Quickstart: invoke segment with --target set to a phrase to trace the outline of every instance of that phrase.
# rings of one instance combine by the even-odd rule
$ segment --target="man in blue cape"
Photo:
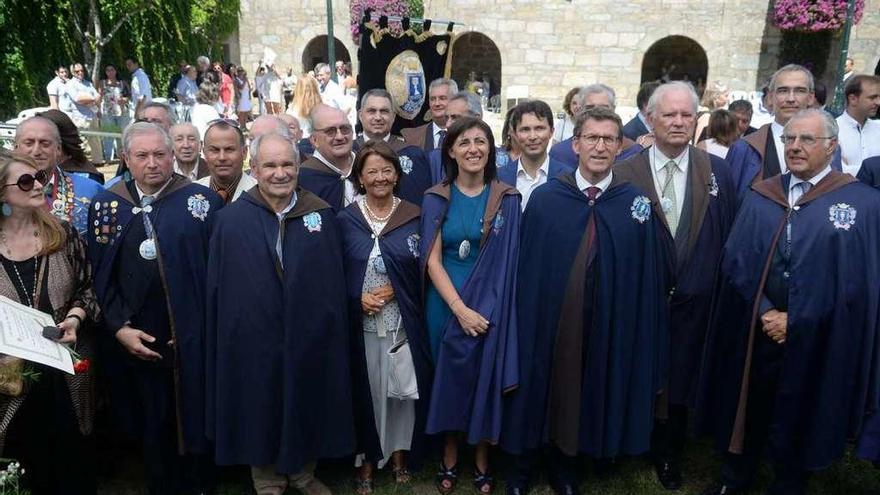
[[[880,194],[850,176],[833,170],[830,165],[837,143],[837,123],[824,111],[808,108],[789,119],[782,136],[789,173],[758,182],[746,196],[723,253],[718,294],[701,379],[698,427],[712,432],[724,457],[720,484],[707,490],[706,494],[743,494],[752,482],[765,446],[775,465],[775,478],[767,494],[804,494],[809,472],[824,469],[844,454],[846,440],[858,434],[867,415],[877,415],[880,393],[877,329],[880,324],[880,258],[876,255],[880,239]]]
[[[872,157],[864,160],[857,175],[857,179],[864,183],[876,188],[880,189],[880,156],[876,157]]]
[[[498,179],[517,188],[522,196],[521,206],[524,210],[533,191],[551,178],[573,171],[573,167],[553,159],[548,154],[548,147],[553,133],[554,117],[549,105],[539,100],[530,100],[520,103],[513,109],[510,119],[510,131],[520,143],[522,154],[519,159],[498,169]]]
[[[309,138],[315,149],[313,155],[302,162],[299,168],[298,181],[299,186],[313,193],[328,204],[337,213],[353,202],[357,196],[356,187],[349,177],[354,159],[353,146],[354,130],[350,124],[346,115],[341,110],[319,103],[310,114],[313,125],[313,131]]]
[[[208,482],[200,459],[182,454],[206,454],[210,448],[204,433],[204,312],[206,261],[213,217],[223,203],[218,196],[208,189],[172,172],[173,148],[170,138],[163,129],[153,123],[134,123],[123,134],[123,154],[134,179],[120,182],[95,196],[90,210],[87,237],[97,296],[104,314],[105,338],[120,345],[110,347],[127,351],[128,356],[115,356],[125,364],[111,372],[116,390],[113,406],[125,418],[142,442],[150,494],[178,493],[182,490],[205,489]]]
[[[640,454],[649,450],[655,397],[664,384],[668,341],[667,326],[665,253],[659,234],[660,218],[651,214],[653,204],[643,192],[611,172],[623,137],[621,119],[610,109],[598,107],[579,112],[574,131],[581,161],[578,170],[558,176],[536,190],[523,217],[517,287],[517,302],[520,378],[519,389],[506,400],[501,448],[517,455],[507,482],[507,494],[526,494],[539,450],[549,443],[550,484],[558,494],[579,492],[574,455],[584,454],[601,459]]]
[[[84,176],[64,172],[59,165],[62,160],[62,144],[59,130],[55,123],[47,118],[36,116],[25,120],[17,127],[14,143],[16,151],[32,157],[40,170],[47,174],[47,181],[43,184],[47,202],[52,214],[61,220],[69,222],[81,235],[85,235],[88,225],[88,218],[91,201],[98,192],[104,190],[100,184]]]
[[[298,158],[294,143],[286,136],[267,134],[254,140],[252,165],[258,184],[218,214],[211,242],[207,280],[207,433],[214,441],[216,462],[220,465],[248,464],[257,494],[282,494],[289,484],[310,495],[329,494],[329,490],[312,475],[317,459],[340,457],[354,452],[349,336],[341,240],[335,215],[329,205],[312,193],[297,187]]]
[[[409,144],[402,137],[390,134],[395,119],[394,106],[391,94],[383,89],[373,89],[362,95],[359,117],[363,130],[363,135],[354,141],[353,148],[356,153],[368,140],[385,140],[398,156],[403,174],[399,181],[399,197],[420,207],[424,192],[432,185],[431,173],[426,155],[419,147]]]
[[[668,381],[659,400],[652,444],[655,466],[660,482],[667,489],[677,489],[681,484],[681,457],[686,437],[688,409],[693,406],[715,278],[721,251],[734,217],[735,197],[727,165],[723,160],[689,145],[695,127],[698,99],[690,83],[672,82],[658,87],[649,100],[647,109],[655,140],[654,145],[615,167],[614,174],[628,180],[647,194],[663,227],[659,229],[662,242],[667,245],[667,267],[671,270],[674,282],[668,298],[670,348]]]
[[[738,200],[741,200],[753,184],[787,171],[781,139],[783,127],[794,114],[813,105],[814,101],[814,79],[812,73],[804,67],[794,64],[789,64],[776,71],[771,78],[769,90],[773,103],[773,122],[766,124],[753,133],[734,142],[725,158],[729,164]],[[840,153],[839,148],[835,153],[832,165],[835,170],[841,170]]]

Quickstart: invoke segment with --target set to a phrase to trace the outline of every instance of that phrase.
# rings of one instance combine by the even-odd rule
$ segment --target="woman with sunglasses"
[[[449,127],[441,151],[446,178],[424,194],[421,222],[421,259],[426,281],[425,317],[436,370],[426,428],[428,434],[445,433],[445,447],[435,485],[443,495],[455,490],[458,476],[458,446],[462,439],[476,445],[474,485],[479,494],[488,494],[494,489],[494,481],[489,472],[489,445],[499,442],[502,413],[502,394],[517,387],[518,381],[514,288],[517,259],[520,211],[520,196],[516,189],[497,180],[496,149],[491,129],[482,120],[465,117],[457,120]]]
[[[83,323],[96,320],[98,308],[91,283],[91,271],[87,261],[85,244],[69,224],[59,222],[46,209],[42,189],[45,176],[29,156],[0,154],[0,264],[0,295],[53,316],[61,333],[59,341],[73,348],[83,359],[91,356],[92,340]],[[3,456],[18,459],[25,471],[24,481],[31,494],[92,494],[96,493],[94,446],[91,436],[93,403],[93,375],[87,366],[75,375],[69,375],[53,368],[5,356],[0,359],[0,371],[6,384],[17,381],[20,375],[24,386],[19,392],[13,387],[2,387],[0,394],[0,416],[13,419],[8,423],[0,421],[0,441],[5,441]]]

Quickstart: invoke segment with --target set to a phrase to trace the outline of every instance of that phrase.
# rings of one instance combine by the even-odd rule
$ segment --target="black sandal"
[[[475,490],[478,494],[485,495],[491,494],[494,489],[494,478],[490,474],[487,468],[487,472],[480,472],[478,468],[474,468],[474,478],[473,482]]]
[[[411,480],[411,474],[406,467],[398,466],[393,466],[391,472],[394,480],[396,484],[408,484]]]
[[[365,478],[363,479],[355,478],[354,483],[355,492],[359,495],[369,495],[373,493],[374,486],[374,482],[373,478]]]
[[[440,469],[435,477],[435,484],[439,492],[443,495],[447,495],[451,493],[455,490],[458,480],[458,469],[456,465],[451,468],[447,468],[441,460]]]

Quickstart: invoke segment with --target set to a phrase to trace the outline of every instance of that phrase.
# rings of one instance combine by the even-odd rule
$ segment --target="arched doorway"
[[[484,104],[489,110],[500,111],[500,100],[499,96],[502,85],[501,72],[502,64],[500,52],[495,43],[488,37],[481,33],[472,31],[457,36],[453,45],[452,55],[451,76],[458,84],[460,89],[479,88],[484,98]],[[489,91],[482,91],[483,87]]]
[[[310,40],[303,51],[302,58],[303,73],[313,70],[318,63],[327,62],[327,51],[328,47],[327,43],[328,35],[321,35]],[[337,61],[341,60],[347,63],[351,62],[351,58],[347,49],[342,42],[338,38],[334,38],[335,42],[335,57]]]
[[[666,82],[677,80],[691,81],[701,94],[706,82],[708,71],[708,59],[705,51],[697,42],[690,38],[678,35],[665,37],[655,42],[645,53],[642,64],[641,75],[641,82],[658,81]]]

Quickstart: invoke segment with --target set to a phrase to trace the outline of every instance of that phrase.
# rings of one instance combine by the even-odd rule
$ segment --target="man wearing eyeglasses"
[[[356,152],[368,140],[384,140],[398,156],[404,175],[400,178],[399,189],[400,197],[416,205],[420,205],[425,191],[432,185],[430,171],[427,158],[421,149],[407,143],[402,137],[390,134],[395,119],[395,115],[392,95],[384,89],[373,89],[366,92],[361,99],[361,108],[359,112],[359,118],[364,131],[355,141],[353,147]]]
[[[711,321],[700,390],[699,427],[713,432],[724,459],[719,484],[703,492],[708,495],[744,493],[750,487],[764,451],[774,463],[775,477],[767,494],[806,494],[809,473],[824,469],[843,456],[847,440],[861,432],[866,416],[875,420],[880,405],[877,346],[880,266],[876,248],[880,243],[880,193],[831,167],[839,129],[832,116],[818,109],[807,109],[790,116],[782,135],[788,172],[757,183],[747,193],[724,251],[719,276],[721,287]],[[880,443],[875,439],[861,444],[858,455],[880,461]]]
[[[538,100],[530,100],[518,104],[514,109],[510,119],[511,132],[513,132],[522,149],[522,156],[517,160],[498,169],[498,179],[517,188],[522,196],[521,207],[525,210],[532,192],[550,178],[572,171],[572,167],[551,158],[547,152],[553,133],[554,120],[552,110],[545,102]]]
[[[657,310],[665,305],[666,289],[663,248],[659,233],[663,226],[646,194],[612,170],[623,138],[621,119],[610,109],[596,107],[578,113],[574,132],[580,159],[578,169],[560,174],[534,191],[522,220],[520,258],[542,262],[521,264],[517,277],[520,384],[505,407],[501,447],[516,455],[507,483],[507,495],[526,495],[540,452],[546,452],[550,485],[557,494],[572,495],[579,492],[577,456],[586,455],[598,460],[645,453],[650,447],[653,405],[661,385],[668,344],[666,312]]]
[[[662,224],[661,235],[668,253],[667,263],[673,282],[668,298],[670,349],[668,380],[663,385],[652,440],[653,457],[659,482],[668,490],[679,489],[682,483],[681,464],[686,434],[689,409],[693,407],[699,369],[719,257],[735,215],[736,199],[727,163],[689,144],[695,129],[698,98],[690,83],[678,81],[660,85],[649,99],[646,109],[654,137],[654,145],[616,166],[614,173],[646,192],[653,214],[659,217]]]
[[[313,126],[313,131],[309,138],[315,149],[313,155],[302,163],[299,175],[299,184],[325,201],[336,211],[340,211],[356,199],[357,191],[353,181],[349,179],[354,158],[352,150],[354,131],[345,114],[341,110],[320,104],[313,109],[310,116]]]
[[[256,179],[242,172],[246,151],[245,138],[236,120],[226,119],[219,119],[208,124],[205,134],[204,154],[209,176],[200,179],[196,183],[209,187],[214,191],[228,204],[238,199],[243,192],[249,190],[257,184]]]
[[[753,184],[787,171],[784,153],[784,147],[781,141],[783,127],[793,115],[800,111],[811,107],[814,103],[814,79],[812,73],[804,67],[796,64],[789,64],[776,71],[771,78],[768,90],[773,109],[773,121],[760,127],[757,131],[748,135],[733,143],[730,148],[726,158],[729,163],[738,199],[742,198]],[[832,166],[837,170],[841,169],[839,151],[832,162]]]
[[[224,204],[213,192],[173,172],[172,142],[166,132],[154,123],[135,122],[123,131],[123,154],[130,167],[132,179],[119,182],[97,195],[90,210],[87,237],[96,293],[104,316],[104,336],[110,340],[110,347],[125,352],[120,358],[125,364],[107,373],[114,378],[114,408],[130,419],[131,432],[141,443],[149,493],[178,493],[205,490],[204,461],[197,460],[210,449],[205,435],[204,412],[205,314],[197,308],[204,308],[208,245],[213,217]],[[194,481],[198,486],[187,486]]]
[[[92,198],[103,189],[101,185],[94,181],[78,174],[70,174],[62,170],[59,165],[62,157],[61,140],[58,128],[52,121],[44,117],[37,116],[27,119],[18,125],[14,140],[15,150],[32,157],[37,164],[40,171],[46,174],[46,181],[41,180],[51,213],[61,220],[71,223],[82,236],[88,228],[88,216]]]

